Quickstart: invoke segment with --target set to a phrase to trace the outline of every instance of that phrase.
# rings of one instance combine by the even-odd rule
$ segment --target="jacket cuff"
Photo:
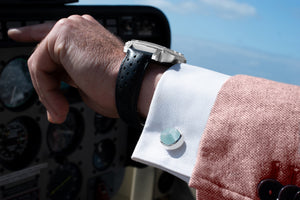
[[[215,199],[258,199],[257,192],[257,187],[260,181],[264,179],[275,179],[284,185],[292,184],[299,186],[300,170],[299,150],[300,118],[300,87],[247,76],[239,75],[231,78],[226,82],[218,94],[217,99],[209,117],[199,148],[197,161],[189,185],[198,189],[199,199],[208,199],[201,195],[208,194],[213,194]]]

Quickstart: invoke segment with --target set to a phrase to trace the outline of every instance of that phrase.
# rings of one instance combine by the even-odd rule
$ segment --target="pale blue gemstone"
[[[160,138],[161,143],[167,146],[169,146],[173,145],[177,143],[181,137],[181,133],[175,128],[170,128],[166,129],[161,133]]]

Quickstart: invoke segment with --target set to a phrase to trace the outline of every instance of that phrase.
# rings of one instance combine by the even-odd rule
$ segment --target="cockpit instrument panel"
[[[121,184],[124,172],[124,167],[130,163],[130,154],[135,143],[132,138],[137,138],[139,132],[127,125],[119,119],[111,119],[94,112],[83,103],[77,90],[62,82],[61,89],[70,103],[70,111],[65,122],[61,124],[52,124],[47,121],[45,108],[39,101],[32,84],[27,66],[27,60],[37,44],[33,43],[17,43],[8,38],[7,30],[11,28],[42,23],[49,21],[55,21],[73,14],[90,14],[105,27],[123,40],[138,39],[157,43],[169,47],[170,43],[170,31],[168,22],[165,16],[156,8],[144,6],[72,6],[52,4],[43,5],[25,4],[21,5],[15,4],[2,4],[0,8],[0,200],[7,200],[26,199],[35,200],[39,199],[52,200],[90,200],[107,199],[115,194]]]
[[[8,61],[3,68],[0,75],[0,99],[4,107],[11,110],[20,110],[29,106],[35,96],[35,92],[31,80],[27,65],[27,59],[22,57],[18,57]]]

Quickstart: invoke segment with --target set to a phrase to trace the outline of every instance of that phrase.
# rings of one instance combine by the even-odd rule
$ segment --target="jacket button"
[[[299,193],[300,189],[300,188],[294,185],[289,185],[285,186],[281,189],[279,193],[278,200],[294,200],[295,197],[298,191]]]
[[[294,197],[294,199],[292,200],[300,200],[300,191],[298,191]]]
[[[258,186],[258,194],[261,200],[277,200],[278,196],[279,193],[283,186],[282,184],[281,184],[277,181],[273,179],[265,179],[260,182]]]

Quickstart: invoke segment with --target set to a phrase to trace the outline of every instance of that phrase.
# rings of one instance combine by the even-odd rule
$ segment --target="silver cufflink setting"
[[[176,128],[168,128],[161,132],[160,137],[160,141],[163,146],[168,150],[173,150],[177,149],[183,145],[184,141],[184,139],[180,131]]]

